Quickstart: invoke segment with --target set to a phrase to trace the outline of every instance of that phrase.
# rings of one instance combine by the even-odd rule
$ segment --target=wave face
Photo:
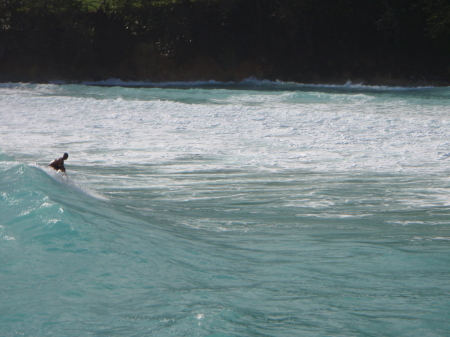
[[[450,291],[450,182],[447,175],[450,155],[450,88],[368,88],[360,86],[328,87],[250,82],[243,84],[186,85],[175,87],[4,84],[0,86],[0,267],[0,325],[3,336],[95,336],[159,336],[198,335],[237,336],[258,335],[281,336],[445,336],[450,334],[448,295]],[[48,162],[68,151],[65,176],[46,167]]]

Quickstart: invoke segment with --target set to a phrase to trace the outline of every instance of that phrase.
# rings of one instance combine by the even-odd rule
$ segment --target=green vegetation
[[[200,79],[239,80],[249,76],[305,82],[344,82],[348,79],[370,83],[396,81],[402,82],[424,78],[447,83],[450,77],[450,3],[445,0],[195,0],[4,0],[0,4],[0,81],[45,81],[51,79],[79,80],[108,78],[164,80],[193,80]]]

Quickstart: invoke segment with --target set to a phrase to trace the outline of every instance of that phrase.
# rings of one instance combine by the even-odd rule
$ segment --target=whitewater
[[[250,80],[237,83],[199,82],[187,83],[133,83],[116,81],[42,84],[0,83],[0,336],[450,336],[450,88],[371,87],[360,85],[326,86]],[[61,156],[69,152],[65,176],[46,167],[52,160]]]

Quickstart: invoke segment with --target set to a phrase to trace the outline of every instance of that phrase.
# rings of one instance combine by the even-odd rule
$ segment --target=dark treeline
[[[0,0],[0,81],[95,80],[109,78],[161,81],[176,80],[239,80],[252,76],[257,78],[287,80],[308,83],[341,83],[349,80],[368,83],[403,84],[419,84],[424,79],[440,85],[450,81],[450,0],[191,0],[172,1],[162,0]]]

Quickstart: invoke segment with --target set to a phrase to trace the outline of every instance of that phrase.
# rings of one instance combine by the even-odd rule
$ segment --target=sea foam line
[[[107,80],[74,82],[66,81],[52,81],[51,84],[59,85],[70,84],[79,84],[89,86],[108,86],[112,87],[116,86],[125,87],[154,87],[158,88],[173,87],[221,87],[228,88],[232,87],[238,89],[241,87],[247,89],[251,87],[262,89],[266,88],[272,90],[285,90],[289,91],[313,89],[344,89],[385,91],[386,90],[414,90],[436,88],[432,86],[406,87],[400,86],[388,86],[366,85],[362,83],[354,83],[350,80],[343,84],[308,84],[293,82],[286,82],[278,80],[260,80],[251,77],[238,82],[223,82],[214,80],[200,81],[173,81],[165,82],[139,81],[126,81],[119,79],[112,78]]]

